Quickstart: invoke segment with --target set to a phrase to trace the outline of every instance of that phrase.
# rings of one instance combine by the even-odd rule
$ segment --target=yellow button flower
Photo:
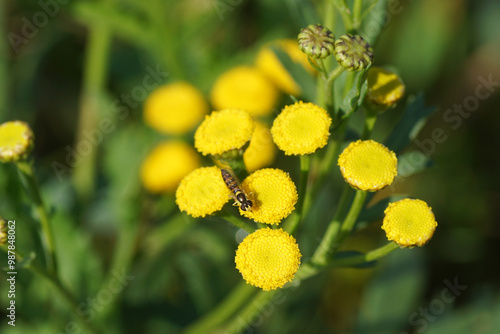
[[[0,125],[0,161],[4,163],[15,162],[26,158],[33,148],[34,134],[26,122],[18,121],[10,121]]]
[[[259,229],[246,237],[240,244],[237,249],[235,259],[236,267],[242,275],[244,279],[247,283],[260,288],[266,291],[274,290],[281,287],[292,280],[300,265],[301,253],[294,237],[281,229],[274,230],[267,228],[263,229]]]
[[[242,184],[242,188],[253,202],[252,211],[242,211],[241,208],[239,213],[258,222],[269,224],[278,224],[294,210],[298,197],[295,185],[287,173],[279,169],[266,168],[258,170],[246,178]]]
[[[214,166],[212,167],[203,167],[195,170],[183,178],[176,192],[176,202],[181,210],[194,217],[204,217],[222,209],[224,205],[230,198],[230,192],[227,188],[221,176],[220,168]]]
[[[400,77],[396,74],[379,67],[372,67],[368,72],[367,80],[368,88],[365,100],[372,109],[383,111],[396,104],[405,94],[405,86]]]
[[[305,103],[300,101],[294,104],[286,106],[274,121],[271,130],[272,136],[274,141],[281,150],[287,155],[301,155],[314,153],[318,149],[326,145],[329,137],[329,128],[331,123],[331,119],[326,110],[312,103]]]
[[[209,111],[208,106],[202,94],[197,88],[186,82],[177,82],[161,86],[154,90],[147,98],[144,105],[144,119],[147,124],[158,131],[167,134],[183,134],[192,130],[202,119],[205,114]]]
[[[272,164],[276,155],[276,147],[271,136],[270,129],[261,122],[255,122],[255,127],[249,146],[245,151],[243,157],[246,168],[250,173],[258,169],[268,166]]]
[[[196,131],[194,138],[196,149],[204,155],[212,154],[213,155],[221,154],[225,152],[243,147],[251,138],[255,125],[253,120],[249,114],[245,111],[237,109],[228,109],[220,111],[215,111],[208,115]]]
[[[279,93],[277,89],[270,80],[255,67],[245,66],[239,66],[231,69],[220,76],[214,84],[211,93],[211,99],[212,103],[216,109],[223,109],[236,108],[246,110],[253,116],[262,116],[270,114],[275,106],[279,97]]]
[[[174,192],[182,178],[201,165],[200,157],[193,147],[181,141],[173,141],[171,142],[164,142],[158,145],[146,158],[142,165],[140,173],[142,183],[147,190],[153,193]]]
[[[363,141],[359,140],[350,144],[340,155],[338,161],[343,177],[352,187],[366,191],[377,191],[392,183],[397,173],[397,159],[395,153],[391,151],[383,145],[372,140]]]
[[[299,48],[297,40],[293,39],[283,39],[281,40],[277,40],[266,45],[258,52],[256,59],[256,65],[279,89],[288,94],[296,96],[300,95],[300,87],[284,67],[276,56],[271,47],[276,47],[286,52],[292,61],[302,66],[311,73],[314,71],[308,62],[307,57]]]
[[[432,237],[437,226],[434,214],[429,206],[423,201],[416,199],[404,199],[399,201],[392,203],[386,208],[382,228],[385,230],[387,238],[395,242],[402,247],[407,247],[422,246],[428,242]]]

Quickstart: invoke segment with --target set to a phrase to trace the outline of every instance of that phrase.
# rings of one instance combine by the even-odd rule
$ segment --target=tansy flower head
[[[274,230],[267,228],[263,229],[259,229],[246,237],[240,244],[237,250],[235,259],[236,267],[242,275],[246,282],[265,291],[274,290],[281,287],[292,280],[300,265],[301,253],[294,237],[281,229]]]
[[[195,169],[199,167],[201,163],[199,155],[192,146],[180,141],[173,141],[171,142],[164,142],[158,145],[146,158],[142,165],[140,174],[143,185],[149,191],[153,193],[170,192],[174,192],[181,180],[185,176]]]
[[[7,240],[7,223],[4,219],[0,217],[0,246],[5,244]]]
[[[288,94],[296,96],[300,95],[300,87],[284,67],[279,60],[271,48],[276,47],[286,52],[292,61],[303,67],[307,70],[313,73],[313,69],[308,62],[307,56],[299,49],[297,41],[292,39],[282,39],[270,43],[261,48],[256,57],[256,65],[279,89]]]
[[[251,138],[254,128],[254,122],[250,115],[245,111],[237,109],[228,109],[220,111],[215,111],[208,115],[196,131],[195,136],[195,148],[204,155],[217,155],[234,149],[238,149],[244,146]]]
[[[405,86],[400,77],[396,74],[379,67],[372,67],[368,72],[367,80],[368,88],[365,101],[372,110],[379,111],[384,111],[393,106],[404,96],[405,90]]]
[[[242,188],[253,202],[252,211],[242,211],[241,208],[239,213],[258,222],[269,224],[278,224],[294,210],[298,197],[295,185],[287,173],[279,169],[266,168],[258,170],[253,173],[244,180],[242,184]]]
[[[245,151],[243,157],[247,171],[251,173],[256,170],[270,165],[273,163],[277,150],[271,136],[270,129],[261,122],[255,122],[255,127],[249,146]]]
[[[346,69],[350,71],[357,71],[365,69],[372,63],[374,58],[373,49],[361,36],[357,35],[346,34],[340,37],[335,43],[335,56],[339,64]]]
[[[385,230],[387,238],[395,242],[402,247],[407,247],[422,246],[428,242],[432,237],[437,226],[434,214],[429,206],[423,201],[416,199],[404,199],[399,201],[392,203],[386,208],[382,228]]]
[[[220,76],[214,84],[211,93],[211,99],[212,103],[216,109],[223,109],[236,108],[246,110],[253,116],[261,116],[270,114],[277,102],[279,94],[277,89],[271,81],[261,72],[257,68],[248,66],[239,66],[231,69]]]
[[[194,217],[204,217],[222,209],[224,205],[230,198],[230,193],[223,181],[219,167],[214,166],[212,167],[203,167],[195,170],[183,178],[176,192],[176,202],[181,210]]]
[[[313,153],[318,149],[326,145],[329,137],[329,128],[331,123],[331,119],[326,110],[312,103],[305,103],[300,101],[292,105],[286,106],[274,121],[271,130],[272,136],[274,141],[281,150],[287,155],[301,155]]]
[[[0,161],[4,163],[14,162],[27,158],[33,147],[34,136],[32,131],[26,123],[21,121],[10,121],[0,125]]]
[[[397,159],[395,153],[391,151],[383,145],[372,140],[363,141],[359,140],[350,144],[340,155],[338,161],[343,177],[352,187],[366,191],[377,191],[392,183],[397,173]]]
[[[160,132],[168,134],[183,134],[193,129],[201,120],[205,114],[209,111],[208,106],[203,96],[197,88],[186,82],[177,82],[161,86],[156,89],[147,97],[144,107],[144,120],[150,126]]]

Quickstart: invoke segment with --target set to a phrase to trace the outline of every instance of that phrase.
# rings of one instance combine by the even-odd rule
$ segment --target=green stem
[[[243,281],[242,281],[231,292],[213,311],[194,323],[185,330],[183,334],[205,334],[211,329],[222,324],[224,322],[231,316],[254,294],[257,289]]]
[[[108,26],[97,22],[90,28],[85,58],[83,84],[80,103],[80,111],[76,142],[76,148],[78,152],[78,144],[83,142],[88,141],[84,133],[95,130],[97,127],[100,116],[100,102],[104,91],[107,78],[107,67],[112,34]],[[74,172],[73,179],[77,193],[83,198],[88,198],[94,189],[95,181],[97,149],[94,145],[89,145],[89,150],[76,166]]]
[[[8,91],[7,93],[8,85],[8,56],[6,39],[2,38],[0,41],[0,120],[5,120],[7,114],[8,104]],[[6,36],[5,26],[7,21],[5,13],[7,4],[7,1],[2,1],[0,4],[0,36]]]
[[[299,189],[298,196],[297,209],[295,215],[291,221],[286,227],[287,233],[293,234],[302,221],[304,217],[305,208],[309,205],[310,197],[311,193],[308,189],[308,184],[310,165],[311,160],[309,155],[300,155],[300,165],[301,173],[300,171]]]
[[[345,184],[339,202],[336,212],[332,220],[328,226],[320,243],[312,257],[311,262],[317,265],[322,265],[326,264],[333,245],[333,243],[339,231],[341,224],[341,218],[346,208],[350,198],[351,192],[351,187],[347,184]]]
[[[365,109],[365,122],[362,137],[363,140],[366,140],[370,138],[374,128],[377,118],[377,113],[371,111],[367,109]]]
[[[309,262],[302,264],[295,276],[295,281],[301,281],[311,277],[315,275],[320,272],[323,268],[328,267],[336,266],[337,267],[349,267],[362,265],[376,260],[381,258],[385,256],[394,250],[400,248],[395,242],[390,242],[385,245],[371,251],[367,253],[347,258],[335,259],[332,260],[323,264],[316,264]]]
[[[352,20],[353,24],[352,28],[355,32],[358,30],[359,30],[361,23],[361,14],[363,2],[363,0],[354,0],[353,11],[352,18],[354,19]]]
[[[145,239],[142,243],[144,250],[145,256],[152,257],[156,255],[163,249],[176,240],[186,231],[193,225],[188,223],[184,219],[181,213],[178,213],[167,222],[164,223],[148,232],[148,233],[145,237]]]
[[[234,317],[228,324],[224,326],[223,331],[226,334],[234,334],[239,333],[246,328],[251,320],[256,314],[264,311],[263,309],[270,300],[275,296],[279,290],[274,290],[272,291],[261,291]]]
[[[25,267],[30,270],[35,274],[43,278],[52,284],[70,307],[73,312],[75,317],[82,327],[89,333],[98,333],[98,331],[90,325],[88,321],[84,318],[78,307],[77,303],[75,299],[71,293],[62,283],[57,276],[47,272],[43,269],[37,266],[35,263],[31,262],[31,263]],[[24,258],[21,253],[14,249],[18,262],[23,262]],[[8,254],[8,250],[6,245],[1,247],[3,251]]]
[[[360,265],[374,261],[385,256],[394,250],[400,248],[395,242],[390,242],[382,246],[367,253],[347,258],[335,259],[328,265],[335,266],[346,267]]]
[[[351,11],[347,5],[345,0],[332,0],[334,4],[341,16],[345,27],[348,32],[352,30],[353,23],[352,25]]]
[[[55,247],[49,216],[44,205],[40,192],[40,190],[34,171],[32,164],[26,161],[21,161],[16,163],[19,173],[27,192],[32,199],[37,218],[40,223],[40,235],[42,246],[44,250],[46,265],[49,273],[57,275],[57,264],[55,256]]]
[[[367,191],[357,190],[352,204],[350,209],[340,228],[340,230],[334,242],[333,247],[334,251],[336,251],[342,243],[347,236],[349,235],[352,230],[362,208],[367,195]]]

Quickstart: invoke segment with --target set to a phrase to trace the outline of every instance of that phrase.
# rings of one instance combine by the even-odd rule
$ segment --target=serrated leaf
[[[404,150],[418,134],[424,125],[429,116],[437,109],[433,107],[426,107],[423,93],[415,97],[408,100],[404,113],[401,119],[395,127],[390,136],[386,139],[385,144],[386,146],[397,154]]]
[[[300,86],[301,91],[301,95],[305,100],[310,101],[314,101],[316,92],[316,86],[314,78],[305,70],[303,66],[293,61],[286,52],[275,46],[271,46],[272,50],[283,66],[292,77],[295,82]]]

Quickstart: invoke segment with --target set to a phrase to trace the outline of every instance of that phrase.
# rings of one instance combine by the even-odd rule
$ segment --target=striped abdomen
[[[241,209],[244,211],[250,211],[253,204],[246,196],[242,189],[241,189],[238,181],[236,177],[228,170],[221,168],[221,174],[224,181],[229,190],[232,192],[232,195],[235,200],[235,205],[239,204]]]

